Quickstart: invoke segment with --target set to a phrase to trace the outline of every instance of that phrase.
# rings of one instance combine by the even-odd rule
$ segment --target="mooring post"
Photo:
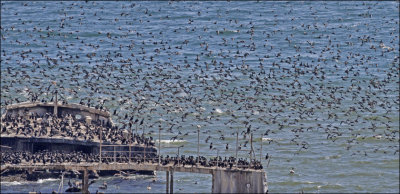
[[[168,194],[169,192],[169,171],[166,171],[166,193]]]
[[[88,171],[86,167],[83,172],[82,183],[82,193],[87,194],[89,193],[88,188],[89,187],[88,182]]]
[[[173,175],[174,171],[171,171],[170,176],[171,176],[170,179],[170,193],[172,194],[173,192]]]

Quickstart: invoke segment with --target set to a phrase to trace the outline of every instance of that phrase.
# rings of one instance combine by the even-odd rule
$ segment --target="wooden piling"
[[[166,193],[168,194],[169,192],[169,171],[166,171]]]
[[[83,172],[82,183],[82,190],[81,190],[83,194],[88,194],[89,192],[88,187],[89,189],[88,176],[88,171],[86,167]]]
[[[171,176],[170,179],[170,193],[172,194],[173,192],[173,177],[174,171],[171,171],[170,176]]]

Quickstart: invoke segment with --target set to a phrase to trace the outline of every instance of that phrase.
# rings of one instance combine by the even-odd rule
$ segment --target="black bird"
[[[142,125],[144,121],[144,118],[143,118],[140,123],[140,125]]]

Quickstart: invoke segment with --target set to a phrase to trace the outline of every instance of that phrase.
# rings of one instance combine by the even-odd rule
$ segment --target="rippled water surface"
[[[29,100],[32,94],[39,94],[39,99],[50,100],[52,91],[57,87],[62,99],[75,103],[91,101],[92,107],[101,103],[113,113],[113,120],[123,129],[126,114],[135,118],[145,118],[144,126],[138,126],[138,130],[156,138],[161,126],[161,153],[165,155],[177,154],[177,147],[183,145],[180,152],[186,155],[197,155],[197,125],[201,125],[200,152],[207,157],[224,156],[235,156],[235,132],[239,131],[239,142],[244,150],[249,149],[249,136],[244,137],[242,132],[248,129],[254,134],[255,156],[260,158],[260,147],[263,142],[262,161],[268,176],[269,192],[399,192],[399,4],[395,2],[333,2],[221,2],[1,2],[1,112],[7,104]],[[126,180],[110,177],[102,178],[89,189],[94,193],[105,180],[110,187],[104,192],[165,192],[165,172],[158,172],[156,176],[133,175]],[[175,173],[175,192],[211,192],[211,175]],[[2,182],[1,192],[22,192],[35,191],[49,192],[58,188],[59,179],[22,183]],[[249,158],[248,151],[239,151],[239,157]],[[267,152],[271,158],[269,166],[264,158]],[[168,142],[175,135],[180,142]],[[208,149],[211,141],[216,149]],[[293,166],[295,174],[288,173]],[[153,189],[147,190],[149,184]]]

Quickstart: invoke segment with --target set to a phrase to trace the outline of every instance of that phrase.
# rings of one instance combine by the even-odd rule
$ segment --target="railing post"
[[[131,163],[131,144],[129,144],[129,163]]]
[[[145,136],[144,131],[144,126],[142,126],[142,132],[143,138],[144,140],[144,134]]]
[[[146,161],[146,144],[144,144],[144,164]]]
[[[250,145],[251,143],[250,148],[250,156],[249,169],[251,166],[251,164],[253,156],[253,135],[251,132],[250,137]]]
[[[100,151],[99,150],[100,154],[99,152],[100,158],[100,163],[102,163],[102,130],[101,129],[103,128],[99,127],[99,132],[100,130],[99,134],[100,132],[99,136],[100,134],[100,147],[99,149]]]
[[[114,157],[114,162],[116,162],[116,148],[114,144],[113,149],[114,147],[113,151]]]
[[[197,163],[199,163],[199,139],[200,133],[199,135],[200,129],[201,126],[199,125],[197,125],[198,131],[197,129],[198,134],[198,138],[197,153]]]
[[[238,167],[238,128],[237,128],[236,143],[236,167]]]
[[[178,148],[178,156],[177,154],[178,160],[178,167],[180,163],[179,151],[180,147],[180,146]]]
[[[217,167],[218,169],[219,159],[219,149],[217,149]]]
[[[56,89],[55,94],[55,98],[54,107],[53,114],[54,114],[56,118],[58,118],[57,114],[58,116],[58,94],[57,96],[58,92]]]
[[[260,155],[260,163],[262,159],[262,155],[263,141],[263,135],[261,135],[261,142]]]
[[[161,153],[161,149],[160,144],[161,140],[160,136],[161,137],[160,133],[161,131],[161,126],[159,129],[159,142],[158,145],[159,143],[158,147],[159,147],[158,153],[159,151],[158,156],[158,165],[160,165],[160,159]]]

